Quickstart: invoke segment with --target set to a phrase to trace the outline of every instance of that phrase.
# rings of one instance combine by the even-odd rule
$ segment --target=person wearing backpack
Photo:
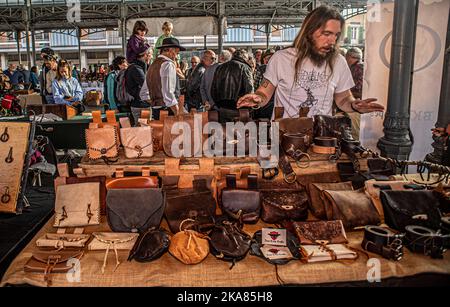
[[[145,80],[145,75],[147,71],[147,68],[152,58],[152,48],[143,48],[138,54],[136,60],[132,62],[125,72],[125,87],[126,91],[132,98],[130,105],[131,109],[132,118],[135,125],[136,125],[141,114],[141,110],[150,109],[151,105],[146,101],[142,100],[140,96],[141,89]]]
[[[109,110],[117,110],[120,104],[116,96],[117,82],[116,78],[120,71],[124,71],[128,68],[128,64],[124,56],[117,56],[113,61],[111,67],[111,72],[107,76],[105,81],[104,96],[105,101],[109,106]]]

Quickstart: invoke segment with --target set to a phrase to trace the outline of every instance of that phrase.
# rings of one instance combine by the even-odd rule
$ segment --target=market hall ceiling
[[[300,25],[307,13],[313,9],[315,3],[328,4],[341,10],[346,9],[355,9],[364,10],[367,4],[367,0],[333,0],[311,1],[302,0],[298,1],[286,0],[264,1],[231,0],[203,1],[194,0],[190,1],[173,1],[111,0],[106,2],[98,0],[80,0],[81,18],[81,23],[70,23],[67,19],[67,12],[73,6],[64,0],[0,0],[0,31],[26,30],[26,19],[30,21],[29,25],[31,29],[40,30],[47,30],[79,27],[84,28],[117,28],[120,18],[162,17],[213,16],[226,16],[228,25],[251,24],[291,24]],[[73,0],[69,3],[77,2]]]

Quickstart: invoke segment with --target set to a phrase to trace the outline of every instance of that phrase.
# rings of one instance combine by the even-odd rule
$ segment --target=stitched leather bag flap
[[[86,135],[86,140],[87,152],[89,159],[95,160],[103,157],[108,158],[114,158],[118,157],[119,143],[117,128],[110,126],[106,126],[101,128],[86,129],[85,133]]]
[[[121,141],[124,148],[126,157],[128,158],[153,157],[152,134],[152,127],[133,127],[131,128],[121,128],[120,133]]]

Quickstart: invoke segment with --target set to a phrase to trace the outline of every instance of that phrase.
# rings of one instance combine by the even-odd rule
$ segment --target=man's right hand
[[[238,100],[237,104],[237,108],[248,107],[254,107],[260,105],[262,102],[262,97],[259,95],[253,93],[251,94],[247,94],[243,96]]]

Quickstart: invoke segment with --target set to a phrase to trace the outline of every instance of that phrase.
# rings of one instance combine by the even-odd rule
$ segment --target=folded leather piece
[[[91,183],[82,183],[59,186],[56,191],[55,210],[55,218],[54,227],[77,227],[100,224],[100,190],[98,182],[93,182]]]
[[[439,210],[439,199],[434,195],[432,191],[406,191],[384,190],[380,192],[380,198],[383,206],[385,217],[385,221],[387,225],[394,229],[404,232],[407,225],[416,225],[426,227],[435,230],[439,229],[441,224],[441,214]]]
[[[171,242],[169,248],[169,253],[184,264],[197,264],[204,260],[208,256],[209,252],[209,244],[207,236],[193,230],[184,230],[177,233],[171,238]]]
[[[370,225],[376,225],[380,224],[380,216],[369,198],[362,189],[355,191],[336,191],[326,190],[323,192],[326,200],[326,212],[328,220],[342,220],[345,229],[352,229],[356,227]]]
[[[47,247],[56,249],[73,248],[81,248],[85,247],[86,243],[90,238],[90,234],[64,234],[52,233],[48,233],[36,240],[36,245],[39,247]]]
[[[163,229],[151,228],[145,232],[140,234],[128,257],[128,261],[135,260],[139,262],[147,262],[155,260],[161,257],[168,250],[170,243],[170,238],[167,232]]]
[[[123,147],[124,147],[125,155],[128,158],[134,158],[153,157],[152,131],[152,127],[133,127],[131,128],[120,128],[120,136]]]
[[[350,182],[340,182],[336,183],[313,183],[309,184],[310,206],[311,213],[316,217],[320,219],[327,219],[325,208],[325,202],[323,194],[323,190],[331,190],[338,191],[353,190],[352,183]]]
[[[114,248],[117,250],[131,250],[135,243],[138,237],[138,233],[129,233],[107,232],[92,232],[93,239],[88,246],[88,250],[104,250]]]
[[[305,245],[300,248],[302,255],[302,260],[308,263],[317,262],[327,261],[346,260],[354,260],[358,258],[358,254],[354,251],[350,249],[343,244],[327,244],[325,245]]]
[[[70,260],[75,259],[81,260],[83,254],[83,250],[73,250],[65,249],[67,250],[53,251],[37,251],[33,253],[31,258],[27,262],[24,267],[24,272],[35,272],[44,274],[44,279],[47,283],[48,287],[52,285],[52,273],[66,273],[74,267]]]
[[[108,191],[107,198],[107,217],[108,223],[112,230],[116,232],[143,232],[152,227],[159,227],[165,208],[165,196],[161,189],[152,189],[112,189]]]
[[[278,265],[282,265],[286,264],[290,261],[296,259],[300,259],[301,256],[299,248],[300,248],[300,243],[297,237],[290,232],[286,232],[287,238],[287,247],[292,255],[292,258],[276,259],[269,259],[265,257],[260,248],[263,247],[262,240],[262,232],[263,231],[259,230],[254,233],[251,244],[250,254],[261,258],[271,264]],[[273,248],[275,249],[278,247],[274,246]],[[276,250],[273,252],[276,253]]]
[[[106,181],[106,189],[110,190],[111,189],[128,189],[151,188],[159,188],[158,176],[129,176],[131,177],[108,178]]]
[[[85,130],[86,140],[87,154],[89,159],[93,160],[97,160],[103,158],[107,160],[117,158],[119,154],[119,140],[118,131],[116,127],[106,126],[102,128],[91,128]]]
[[[325,221],[303,222],[294,222],[293,226],[301,244],[318,244],[318,242],[325,241],[329,244],[343,244],[348,243],[345,231],[341,220],[337,220],[335,221]]]
[[[261,219],[267,223],[274,224],[278,224],[285,220],[301,221],[306,219],[308,215],[308,198],[305,190],[278,191],[274,190],[272,191],[261,191],[262,207]]]

